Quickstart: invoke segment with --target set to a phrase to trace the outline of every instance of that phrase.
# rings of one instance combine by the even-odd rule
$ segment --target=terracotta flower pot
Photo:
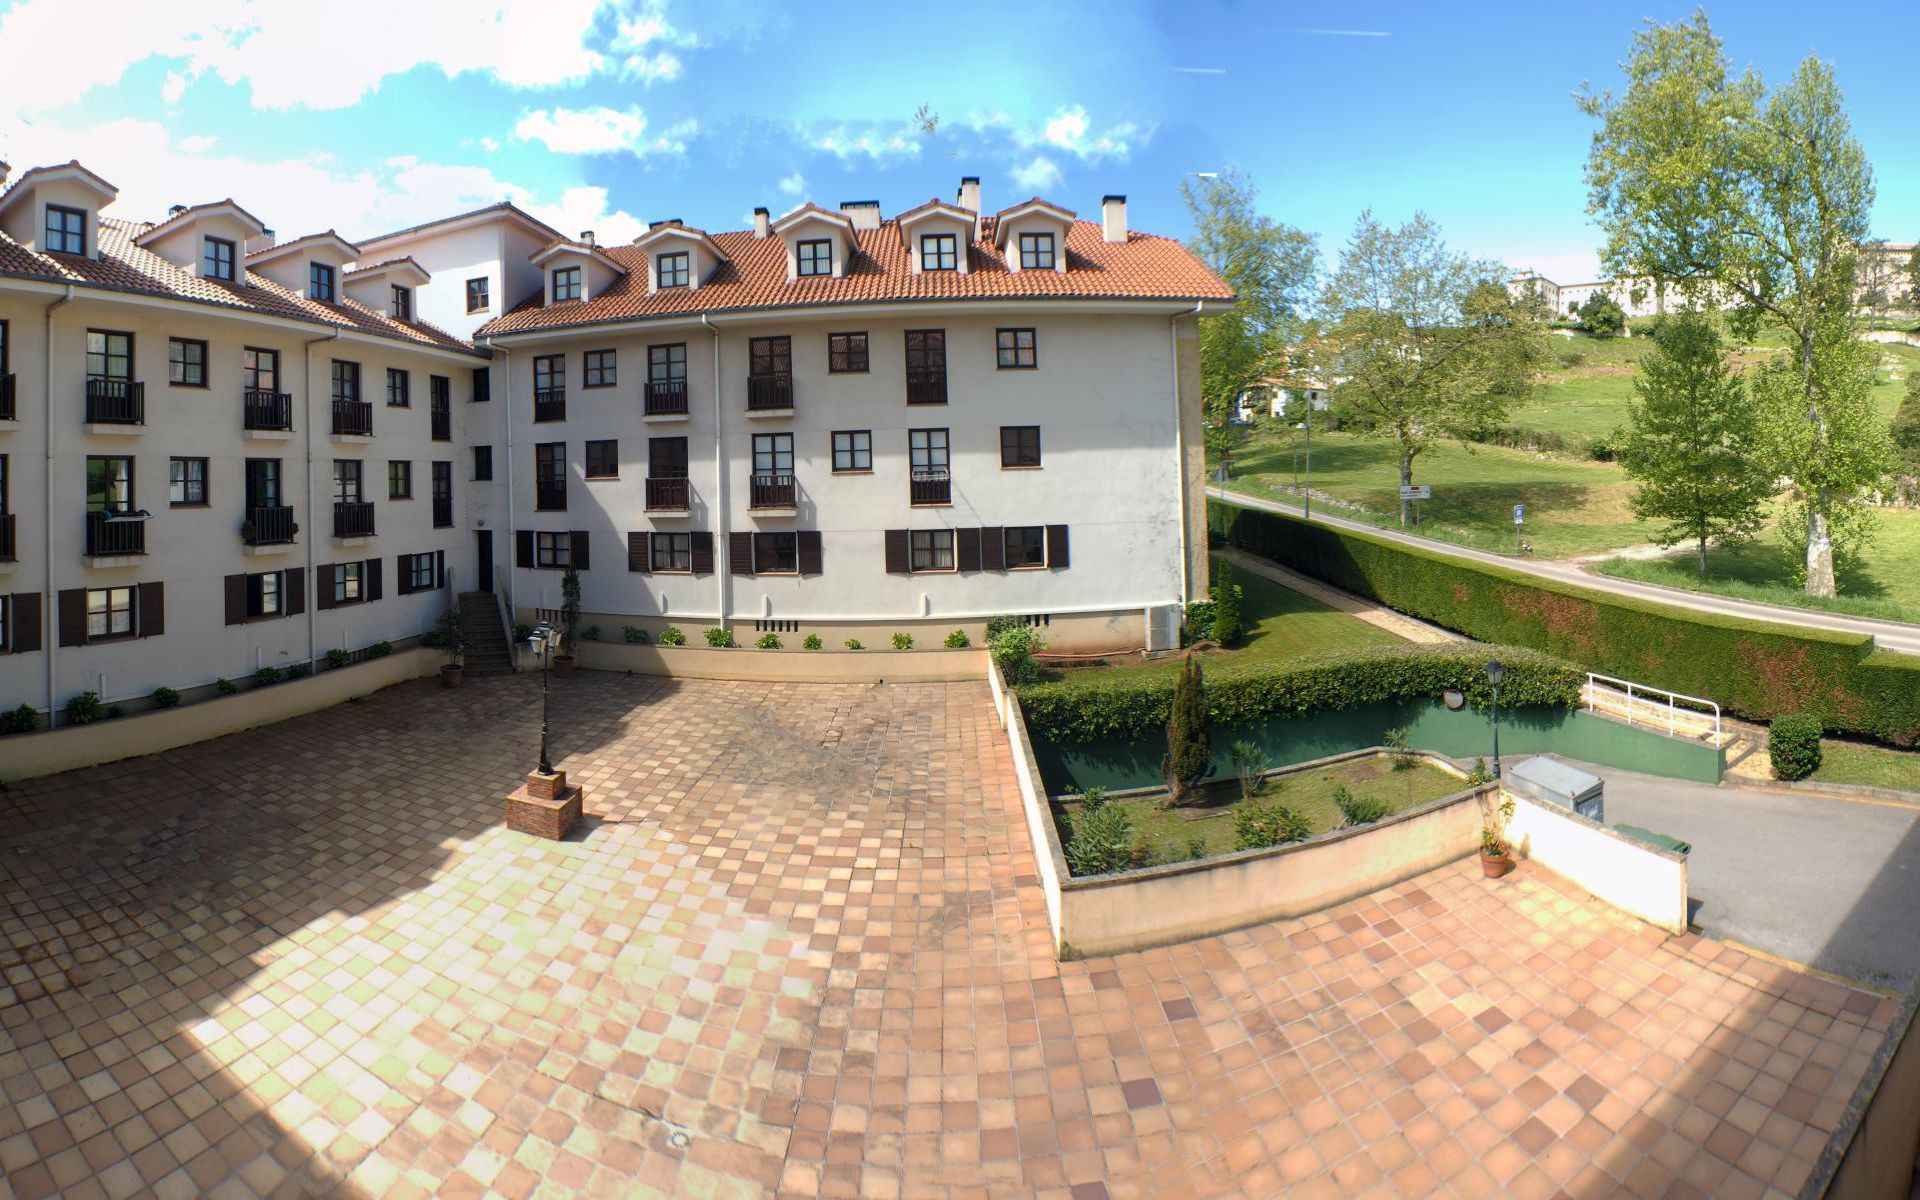
[[[573,672],[576,664],[574,656],[568,655],[556,655],[552,660],[552,665],[555,672],[561,674],[569,674]]]
[[[464,679],[464,670],[463,665],[455,664],[443,665],[440,671],[443,687],[450,688],[462,687]]]
[[[1485,878],[1500,878],[1513,870],[1515,862],[1511,854],[1493,855],[1483,851],[1479,854]]]

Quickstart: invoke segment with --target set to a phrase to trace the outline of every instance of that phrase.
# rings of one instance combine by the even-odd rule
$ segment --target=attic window
[[[391,286],[391,294],[390,315],[397,320],[406,321],[411,319],[411,288],[395,284]]]
[[[832,244],[829,239],[798,241],[797,248],[797,274],[802,277],[831,275]]]
[[[1053,269],[1055,265],[1054,235],[1050,233],[1024,233],[1019,235],[1020,269]]]
[[[82,210],[49,204],[47,208],[47,252],[83,255],[86,251],[85,227],[87,214]]]
[[[578,266],[555,269],[552,274],[552,298],[554,302],[577,300],[581,298],[581,271]]]
[[[310,263],[309,272],[308,299],[324,303],[333,303],[335,296],[335,269],[330,265],[319,263]]]
[[[203,239],[202,277],[226,281],[234,280],[235,246],[234,241],[209,236]]]
[[[657,286],[661,288],[680,287],[688,287],[690,276],[690,254],[685,251],[662,253],[657,258]]]
[[[952,233],[941,234],[926,234],[921,237],[921,267],[922,271],[957,270],[957,237]]]

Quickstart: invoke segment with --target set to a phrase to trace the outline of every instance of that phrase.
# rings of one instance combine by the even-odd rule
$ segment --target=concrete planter
[[[987,652],[982,648],[899,651],[887,650],[762,650],[752,647],[717,648],[702,646],[666,646],[583,641],[576,651],[581,668],[689,678],[831,683],[918,682],[981,680],[987,676]]]
[[[460,664],[450,664],[441,666],[440,671],[442,686],[448,688],[457,688],[463,686],[464,678],[464,667]]]

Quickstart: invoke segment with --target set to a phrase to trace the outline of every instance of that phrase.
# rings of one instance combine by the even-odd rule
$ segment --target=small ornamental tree
[[[581,613],[581,590],[579,577],[575,568],[570,564],[563,576],[561,588],[562,596],[561,617],[567,653],[571,654],[574,648],[575,632]]]
[[[1209,720],[1202,671],[1199,663],[1190,656],[1183,663],[1175,687],[1167,729],[1168,750],[1163,766],[1171,805],[1180,805],[1208,772],[1210,756]]]
[[[1596,337],[1608,337],[1617,336],[1627,327],[1626,315],[1620,305],[1604,294],[1596,293],[1580,306],[1576,314],[1584,331]]]

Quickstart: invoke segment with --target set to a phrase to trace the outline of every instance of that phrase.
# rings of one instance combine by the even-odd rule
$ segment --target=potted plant
[[[1515,867],[1514,850],[1506,835],[1507,824],[1515,812],[1514,800],[1500,789],[1480,797],[1483,814],[1480,860],[1485,878],[1501,878]]]
[[[569,565],[562,579],[562,595],[561,618],[563,637],[562,652],[555,654],[553,660],[553,668],[560,673],[570,673],[575,667],[574,649],[576,628],[581,614],[581,592],[579,576],[575,568]]]
[[[440,669],[443,687],[454,688],[462,686],[464,679],[463,655],[465,646],[464,628],[457,608],[450,608],[437,620],[442,639],[441,643],[448,656],[448,660]]]

